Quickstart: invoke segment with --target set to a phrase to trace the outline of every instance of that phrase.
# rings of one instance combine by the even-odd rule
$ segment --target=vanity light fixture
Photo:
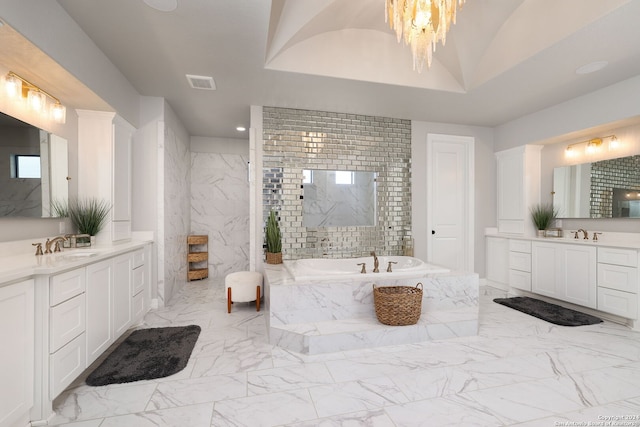
[[[238,132],[242,132],[246,131],[246,127],[242,126],[237,126],[236,129]]]
[[[619,142],[616,135],[607,135],[609,136],[597,137],[588,140],[582,141],[568,145],[565,151],[565,157],[574,157],[578,155],[578,151],[576,149],[577,146],[584,144],[586,144],[585,149],[584,148],[586,154],[592,154],[598,151],[603,144],[604,139],[609,139],[609,150],[617,149],[619,146]]]
[[[601,146],[603,142],[601,138],[594,138],[588,141],[586,146],[585,151],[590,154],[595,153],[600,146]]]
[[[26,98],[28,107],[37,113],[44,114],[48,110],[50,119],[57,123],[64,124],[66,120],[66,107],[61,104],[60,100],[37,86],[11,71],[4,77],[4,84],[7,95],[11,98],[17,99],[21,101]],[[50,98],[51,102],[47,103]]]

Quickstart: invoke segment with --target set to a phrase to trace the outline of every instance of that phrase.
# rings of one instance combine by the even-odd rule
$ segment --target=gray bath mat
[[[603,322],[600,318],[533,298],[527,297],[515,297],[511,298],[497,298],[493,300],[495,302],[557,325],[568,326],[577,326],[597,324]]]
[[[99,386],[118,383],[124,383],[165,377],[179,372],[186,366],[201,330],[196,324],[183,327],[167,327],[136,330],[111,353],[86,379],[86,383],[91,386]]]

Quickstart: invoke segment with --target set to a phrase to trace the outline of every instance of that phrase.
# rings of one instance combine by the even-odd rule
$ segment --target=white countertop
[[[31,254],[4,255],[0,257],[0,287],[38,275],[49,275],[80,267],[140,248],[151,242],[151,240],[133,240],[106,246],[99,245],[86,248],[66,249],[57,253],[35,256],[35,247]]]
[[[499,237],[513,239],[546,242],[551,242],[569,244],[575,244],[595,246],[619,248],[640,249],[640,233],[601,232],[603,233],[598,235],[598,241],[593,241],[593,232],[589,230],[589,239],[583,239],[583,233],[581,232],[578,239],[574,238],[574,230],[564,230],[564,237],[547,237],[527,236],[515,234],[491,232],[484,233],[486,237]]]

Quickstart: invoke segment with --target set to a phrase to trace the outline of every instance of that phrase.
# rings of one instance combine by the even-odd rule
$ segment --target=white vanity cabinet
[[[540,152],[543,146],[529,145],[496,152],[497,170],[497,222],[498,232],[525,235],[533,234],[534,229],[531,222],[529,208],[540,201]]]
[[[2,346],[0,353],[0,427],[6,427],[18,425],[28,425],[29,417],[29,412],[34,403],[34,340],[35,336],[34,321],[34,280],[26,280],[16,283],[0,287],[0,342]]]
[[[596,309],[597,303],[596,247],[585,245],[579,245],[549,242],[535,241],[531,243],[532,249],[532,292],[587,307]]]
[[[86,326],[86,359],[88,366],[114,342],[112,312],[113,314],[113,263],[111,259],[92,264],[86,267],[87,278],[86,293],[86,311],[87,315]]]
[[[133,303],[132,292],[133,260],[136,252],[124,254],[87,266],[87,293],[86,297],[87,319],[87,344],[86,348],[87,366],[92,363],[132,325],[132,309]]]
[[[136,322],[140,321],[150,306],[150,285],[153,260],[151,256],[152,244],[144,242],[124,242],[118,245],[97,246],[93,255],[74,257],[72,253],[51,254],[35,257],[32,252],[5,263],[7,272],[0,287],[0,427],[12,427],[32,425],[46,425],[53,415],[52,402],[74,381],[110,346]],[[14,264],[24,266],[16,270]]]
[[[487,236],[486,239],[486,253],[488,254],[486,258],[486,279],[495,284],[506,285],[509,279],[508,275],[509,271],[508,257],[509,249],[509,240],[501,237]]]
[[[598,261],[597,268],[598,282],[597,297],[598,301],[597,308],[602,311],[632,319],[638,319],[638,264],[638,251],[634,249],[599,247],[598,252]]]
[[[132,265],[131,302],[131,320],[133,324],[139,323],[147,310],[149,305],[149,301],[147,289],[150,278],[146,267],[148,263],[145,263],[145,259],[148,258],[146,247],[145,249],[140,249],[134,252],[132,259]]]
[[[113,323],[114,335],[117,337],[121,336],[130,326],[132,322],[132,278],[133,254],[123,254],[113,259],[113,270],[114,274],[113,287]]]
[[[85,294],[86,276],[85,268],[80,268],[68,272],[49,277],[49,393],[51,400],[64,390],[86,367],[85,339],[86,319]]]
[[[531,291],[532,284],[531,279],[531,269],[532,265],[531,248],[531,241],[525,240],[521,240],[509,239],[508,243],[509,251],[508,255],[509,263],[508,281],[511,286],[526,291]]]

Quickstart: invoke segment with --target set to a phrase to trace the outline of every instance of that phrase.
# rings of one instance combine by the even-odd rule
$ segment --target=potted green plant
[[[266,223],[265,233],[266,243],[266,262],[269,264],[282,264],[281,239],[281,235],[278,222],[276,216],[275,211],[272,209]]]
[[[553,208],[552,204],[541,204],[539,203],[531,208],[530,210],[532,217],[533,222],[536,227],[538,231],[538,237],[544,237],[544,231],[549,228],[558,215],[558,211]]]
[[[107,201],[92,197],[69,199],[68,208],[68,215],[74,225],[80,234],[86,234],[90,236],[96,236],[106,223],[107,217],[111,207]]]

